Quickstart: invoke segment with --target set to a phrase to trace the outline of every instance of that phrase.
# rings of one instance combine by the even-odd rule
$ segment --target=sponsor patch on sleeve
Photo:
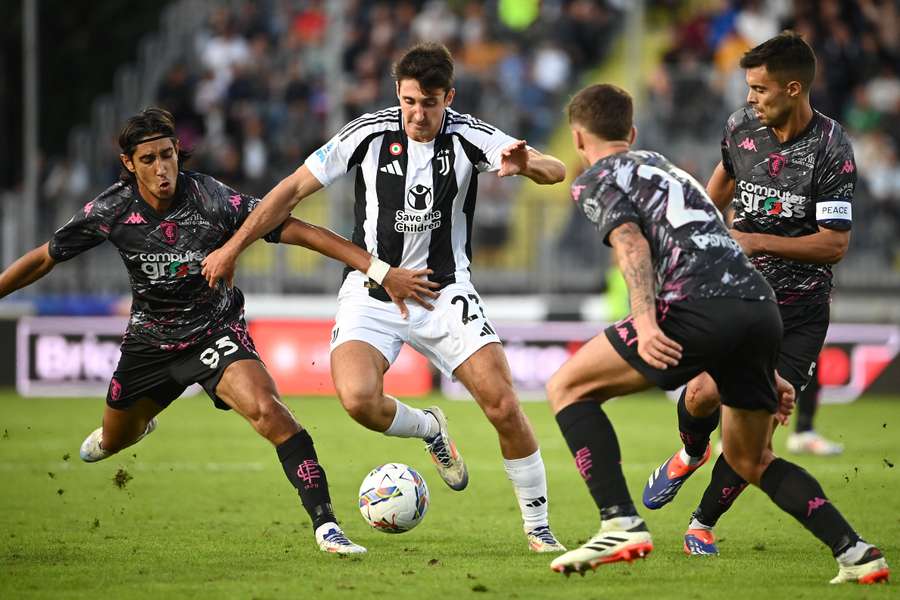
[[[852,218],[851,203],[844,201],[825,201],[816,204],[816,221],[845,220],[851,222]]]

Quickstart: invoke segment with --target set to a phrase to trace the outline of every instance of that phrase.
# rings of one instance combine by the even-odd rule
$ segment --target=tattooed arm
[[[632,222],[626,222],[611,231],[608,239],[613,248],[629,290],[632,315],[638,338],[638,353],[647,364],[658,369],[665,369],[669,366],[676,366],[680,360],[682,348],[679,344],[665,335],[659,327],[656,319],[655,296],[655,278],[651,260],[650,247],[638,226]]]

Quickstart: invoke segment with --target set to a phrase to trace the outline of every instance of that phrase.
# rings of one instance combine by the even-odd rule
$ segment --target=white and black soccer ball
[[[429,505],[429,494],[427,485],[423,477],[413,468],[401,463],[388,463],[373,469],[364,479],[359,490],[359,508],[363,517],[371,527],[386,533],[400,533],[408,531],[417,526],[424,517]]]

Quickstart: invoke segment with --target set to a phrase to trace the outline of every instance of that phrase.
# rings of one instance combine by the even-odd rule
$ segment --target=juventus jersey
[[[839,124],[817,111],[805,130],[792,140],[782,144],[767,126],[762,125],[751,109],[745,108],[732,114],[727,123],[722,143],[722,165],[735,180],[733,204],[735,214],[733,226],[740,231],[792,237],[800,237],[818,232],[820,227],[838,230],[850,230],[852,221],[851,204],[858,178],[851,143]],[[760,255],[750,259],[774,287],[780,304],[816,304],[828,302],[832,285],[831,265],[805,263],[770,255]]]
[[[726,297],[753,300],[775,300],[772,290],[758,271],[752,267],[739,245],[729,234],[719,212],[698,182],[658,153],[643,151],[629,151],[612,155],[599,160],[576,179],[571,188],[573,198],[591,222],[596,225],[606,245],[611,231],[628,221],[637,224],[648,242],[657,279],[657,297],[664,302],[676,302],[718,297]]]
[[[168,212],[162,216],[142,199],[135,184],[118,182],[89,202],[65,225],[55,232],[49,244],[49,255],[57,262],[65,261],[108,240],[117,248],[128,272],[133,296],[130,319],[124,338],[125,344],[137,344],[163,350],[179,350],[199,342],[213,330],[230,325],[242,318],[244,298],[239,288],[229,289],[222,283],[212,290],[201,273],[202,259],[229,239],[259,202],[256,198],[240,194],[207,175],[182,171],[177,178],[176,195]],[[281,230],[280,226],[264,238],[270,242],[278,242]]]
[[[451,283],[470,281],[472,222],[476,197],[478,172],[499,170],[501,161],[501,151],[517,140],[474,117],[446,109],[438,135],[431,142],[421,143],[408,138],[403,127],[401,110],[399,106],[372,113],[368,113],[349,123],[329,141],[306,159],[305,164],[324,187],[354,167],[358,167],[355,178],[355,225],[352,242],[394,267],[434,270],[430,278],[443,287]],[[358,279],[361,285],[366,282],[364,274],[347,269],[346,277]],[[389,299],[382,289],[369,292],[384,301]]]

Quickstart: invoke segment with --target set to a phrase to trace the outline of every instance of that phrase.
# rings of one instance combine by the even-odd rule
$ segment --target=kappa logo
[[[813,512],[830,502],[826,498],[814,497],[813,499],[808,501],[808,508],[807,517],[811,516]]]
[[[121,222],[124,224],[134,225],[141,224],[146,224],[147,222],[145,218],[141,214],[137,212],[131,212],[129,216]]]
[[[171,221],[163,221],[159,227],[162,233],[164,242],[170,245],[174,245],[178,239],[178,224]]]
[[[744,149],[744,150],[756,152],[757,150],[756,146],[755,141],[748,137],[738,144],[739,147]]]
[[[771,178],[777,177],[787,162],[786,156],[778,153],[770,153],[768,156],[768,172]]]
[[[83,209],[85,218],[91,214],[94,205],[94,201],[92,200],[85,204]]]
[[[586,187],[585,185],[577,185],[573,184],[571,187],[571,195],[574,202],[578,202],[579,198],[580,198],[581,194]]]
[[[399,160],[393,160],[392,162],[385,165],[380,168],[379,171],[399,176],[403,176],[404,175],[401,164]]]
[[[841,174],[847,174],[855,172],[855,166],[852,161],[848,159],[843,164],[841,170]]]
[[[419,184],[410,189],[407,196],[407,204],[408,208],[414,211],[419,212],[425,211],[429,209],[433,202],[431,189],[425,185]]]

